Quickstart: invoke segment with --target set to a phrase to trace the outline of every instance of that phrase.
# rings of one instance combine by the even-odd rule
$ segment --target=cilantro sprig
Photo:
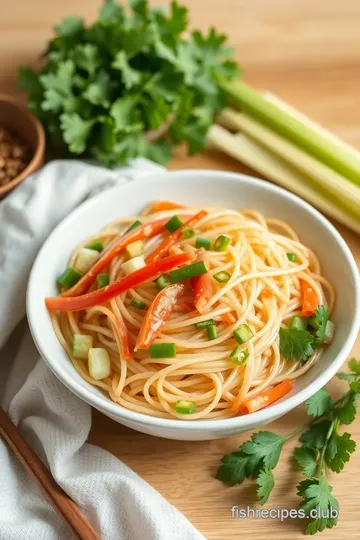
[[[18,72],[20,88],[28,94],[29,106],[42,122],[51,141],[62,146],[73,154],[86,154],[110,166],[125,162],[129,159],[141,155],[162,163],[166,163],[175,144],[186,142],[190,154],[202,150],[206,144],[206,135],[216,112],[226,104],[225,94],[219,87],[218,78],[239,75],[239,68],[232,58],[232,51],[226,45],[226,36],[211,28],[206,35],[197,30],[188,32],[188,10],[173,0],[168,10],[150,7],[147,0],[129,0],[129,12],[114,0],[104,0],[98,19],[90,26],[86,26],[82,19],[74,16],[68,17],[54,29],[55,34],[43,56],[45,64],[41,71],[35,72],[29,67],[19,67]],[[155,142],[150,143],[146,135],[165,126],[169,129]],[[186,30],[188,38],[183,37]]]
[[[313,354],[315,349],[324,345],[326,337],[326,327],[330,316],[330,312],[328,308],[322,305],[320,305],[315,311],[313,323],[316,329],[315,333],[311,333],[310,331],[291,327],[287,328],[280,328],[279,334],[280,342],[280,352],[285,358],[289,358],[295,361],[305,361]]]
[[[360,388],[360,363],[353,358],[349,363],[350,373],[338,373],[338,378],[348,381],[349,389],[335,402],[325,387],[320,390],[305,402],[309,421],[289,434],[281,436],[269,431],[261,431],[252,435],[250,440],[243,443],[237,451],[226,455],[221,459],[222,463],[215,478],[233,485],[243,483],[246,478],[254,479],[258,485],[257,496],[260,504],[265,504],[268,499],[275,484],[273,470],[279,461],[283,447],[289,440],[297,437],[301,445],[295,448],[293,457],[305,478],[297,486],[297,493],[301,500],[299,506],[309,518],[312,509],[320,509],[321,515],[315,519],[311,518],[306,527],[305,534],[314,534],[337,525],[337,515],[333,517],[331,509],[335,515],[339,510],[339,504],[333,494],[333,489],[328,480],[329,471],[340,473],[357,446],[348,432],[340,433],[340,426],[351,424],[355,419]]]

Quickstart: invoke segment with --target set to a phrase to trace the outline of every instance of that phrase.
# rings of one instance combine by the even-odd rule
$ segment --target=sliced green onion
[[[134,221],[126,231],[126,233],[127,233],[138,227],[142,225],[142,224],[139,220],[135,220],[137,221]]]
[[[208,269],[203,261],[199,261],[184,267],[168,272],[172,283],[183,281],[204,274],[208,272]]]
[[[195,236],[196,232],[194,228],[192,227],[187,227],[189,228],[185,228],[182,232],[183,236],[185,239],[189,239]]]
[[[231,352],[230,357],[233,362],[238,365],[245,365],[249,355],[249,353],[248,349],[244,348],[239,345]]]
[[[216,240],[214,244],[214,250],[217,251],[225,251],[230,243],[231,243],[231,238],[223,235],[220,235]]]
[[[290,323],[290,328],[295,329],[302,330],[306,330],[308,324],[308,320],[306,317],[294,316],[293,316]]]
[[[98,289],[100,289],[108,285],[109,283],[109,275],[106,273],[102,273],[97,275],[97,281]]]
[[[158,344],[153,344],[149,347],[150,357],[153,358],[175,358],[176,356],[176,347],[175,343],[156,343]]]
[[[217,330],[215,325],[209,325],[207,328],[207,330],[208,340],[212,340],[217,338]]]
[[[138,309],[146,309],[147,305],[147,304],[142,301],[139,300],[135,298],[132,298],[130,301],[130,305]]]
[[[210,250],[211,248],[211,241],[208,239],[200,237],[198,237],[196,238],[195,247],[198,249],[203,248],[206,250]]]
[[[171,233],[175,232],[178,229],[183,226],[184,223],[183,222],[177,215],[174,215],[169,221],[165,223],[165,228]]]
[[[205,328],[210,326],[215,325],[215,321],[213,319],[209,319],[204,321],[202,321],[194,324],[197,329]]]
[[[297,261],[297,257],[295,253],[287,253],[287,257],[290,262],[295,262]]]
[[[163,274],[159,276],[159,278],[155,281],[156,287],[159,291],[160,291],[172,283],[168,274]]]
[[[101,240],[95,240],[86,245],[85,247],[88,249],[94,250],[99,252],[100,253],[104,248],[103,244]]]
[[[226,283],[230,280],[231,276],[229,272],[225,271],[221,271],[213,275],[213,277],[217,282],[222,283]]]
[[[58,286],[62,287],[69,288],[76,284],[80,279],[81,278],[81,274],[75,271],[73,268],[69,267],[63,273],[57,280],[57,282]]]
[[[238,343],[242,344],[248,341],[252,338],[254,334],[250,328],[247,324],[243,324],[236,328],[233,332],[233,336],[236,340]]]
[[[194,401],[178,400],[175,405],[175,410],[177,413],[184,414],[192,414],[196,412],[196,404]]]

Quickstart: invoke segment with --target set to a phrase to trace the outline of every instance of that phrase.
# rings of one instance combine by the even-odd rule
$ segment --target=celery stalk
[[[284,160],[289,162],[312,179],[322,190],[324,196],[330,197],[355,217],[360,217],[360,190],[346,178],[340,175],[302,150],[260,123],[244,114],[229,109],[224,111],[220,117],[220,121],[225,116],[229,119],[241,130],[278,155]]]
[[[315,131],[298,118],[286,112],[283,108],[279,108],[277,105],[266,100],[263,96],[241,81],[237,80],[221,80],[220,83],[223,89],[237,106],[241,107],[242,110],[276,131],[279,134],[287,138],[313,156],[354,183],[360,186],[360,160],[355,157],[352,153],[327,138],[321,136],[320,133]]]
[[[311,119],[277,96],[269,92],[265,92],[261,95],[269,102],[274,104],[286,112],[290,114],[301,121],[309,127],[335,144],[342,147],[347,151],[351,153],[354,157],[360,160],[360,152],[355,148],[349,144],[333,133],[329,131],[322,126]]]
[[[356,232],[360,234],[360,222],[350,216],[339,208],[336,204],[325,199],[321,193],[315,187],[311,185],[311,180],[273,153],[257,143],[257,142],[245,135],[240,133],[235,135],[218,125],[213,125],[210,130],[208,136],[210,144],[219,149],[257,171],[261,173],[264,177],[269,179],[289,190],[306,200],[334,219],[344,224]]]

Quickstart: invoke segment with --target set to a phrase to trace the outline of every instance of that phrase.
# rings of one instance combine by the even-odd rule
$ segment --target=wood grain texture
[[[348,141],[360,148],[360,1],[355,0],[184,0],[191,10],[192,25],[205,29],[213,24],[230,35],[230,40],[246,72],[246,79],[258,87],[272,91]],[[256,507],[254,486],[250,484],[228,488],[213,478],[222,454],[235,450],[247,436],[242,435],[211,442],[184,442],[163,440],[136,433],[95,412],[90,442],[107,449],[129,465],[189,518],[209,540],[230,540],[240,538],[283,540],[302,538],[303,523],[299,520],[231,520],[232,505]],[[96,0],[50,2],[46,0],[18,0],[14,2],[0,0],[0,91],[16,92],[14,65],[32,62],[44,47],[44,42],[51,34],[51,28],[62,16],[79,13],[91,21],[100,2]],[[321,534],[321,538],[334,540],[360,538],[360,516],[358,509],[360,490],[357,473],[360,466],[360,450],[340,475],[331,474],[334,492],[340,501],[341,514],[338,526]],[[292,508],[298,505],[294,486],[301,476],[292,470],[289,462],[291,447],[288,447],[276,472],[276,488],[265,508],[277,507]],[[216,152],[188,158],[180,148],[171,164],[170,169],[209,168],[249,172],[234,160]],[[289,432],[305,418],[301,407],[271,425],[271,429],[281,433]],[[360,239],[343,227],[338,228],[349,244],[360,266]],[[358,420],[350,429],[360,445],[360,425]],[[343,383],[333,380],[329,387],[336,393],[341,391]],[[360,341],[352,351],[360,358]]]

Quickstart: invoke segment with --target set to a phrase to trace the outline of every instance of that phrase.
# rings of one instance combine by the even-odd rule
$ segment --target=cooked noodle
[[[192,301],[191,290],[189,286],[156,339],[156,343],[176,343],[177,358],[151,358],[147,350],[135,351],[133,360],[126,361],[121,358],[117,321],[123,318],[134,346],[145,312],[129,304],[132,297],[149,305],[158,292],[153,281],[149,281],[114,298],[105,304],[72,313],[51,311],[51,318],[57,337],[79,373],[85,380],[99,388],[115,402],[132,411],[162,418],[201,419],[222,419],[237,415],[230,408],[235,398],[246,400],[255,396],[268,387],[287,379],[296,379],[310,369],[322,352],[319,348],[305,363],[283,358],[279,351],[279,328],[288,326],[291,317],[301,314],[302,297],[300,280],[307,282],[316,292],[319,303],[332,309],[334,302],[334,289],[320,273],[320,264],[314,253],[301,243],[296,233],[288,224],[276,219],[267,219],[258,212],[251,210],[236,211],[216,208],[204,208],[208,213],[196,226],[197,235],[214,242],[219,235],[226,235],[233,241],[226,251],[205,251],[206,263],[212,276],[221,271],[229,272],[231,277],[225,285],[213,281],[213,293],[202,315],[194,308],[189,312],[186,303]],[[72,336],[77,333],[91,335],[95,347],[105,347],[111,358],[111,375],[103,380],[95,380],[90,376],[87,361],[72,357]],[[106,247],[125,232],[131,222],[138,219],[145,223],[179,213],[184,220],[200,209],[186,208],[177,211],[145,212],[140,216],[120,219],[108,225],[96,237],[88,238],[71,256],[68,266],[74,266],[79,249],[95,238],[101,239]],[[247,345],[249,356],[244,366],[234,364],[229,357],[235,343],[232,333],[241,323],[247,323],[254,335]],[[121,265],[127,259],[123,253],[113,259],[107,270],[111,284],[123,275]],[[195,323],[213,318],[217,326],[217,337],[209,341],[204,329],[196,329]],[[190,400],[196,403],[196,412],[190,416],[176,412],[175,403],[179,400]],[[173,249],[195,253],[194,238],[187,239],[181,238]],[[168,233],[165,232],[145,242],[145,255],[149,254]],[[230,313],[236,322],[230,324],[223,316]],[[288,252],[296,254],[296,262],[288,261]]]

